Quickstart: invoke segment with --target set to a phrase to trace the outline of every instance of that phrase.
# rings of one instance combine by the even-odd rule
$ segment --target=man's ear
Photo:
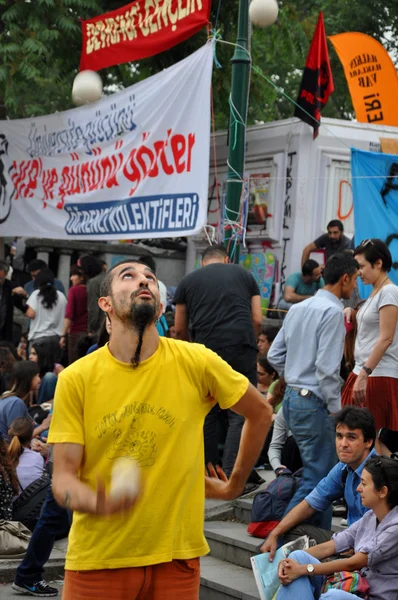
[[[108,314],[112,308],[112,305],[109,297],[107,296],[105,297],[100,297],[98,300],[98,305],[103,312]]]

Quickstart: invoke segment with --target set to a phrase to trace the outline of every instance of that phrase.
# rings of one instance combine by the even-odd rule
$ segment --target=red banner
[[[96,71],[103,68],[127,62],[134,61],[160,53],[185,40],[205,26],[209,19],[211,0],[138,0],[116,10],[82,22],[83,45],[80,66],[80,70],[88,69]]]
[[[297,101],[298,107],[296,107],[294,115],[313,127],[314,131],[313,137],[316,138],[318,134],[319,124],[321,117],[321,111],[326,104],[330,96],[334,89],[333,79],[330,64],[324,25],[323,13],[320,12],[315,32],[312,41],[304,70],[301,84]]]

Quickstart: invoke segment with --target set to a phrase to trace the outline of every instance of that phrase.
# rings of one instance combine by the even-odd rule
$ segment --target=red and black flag
[[[305,67],[298,97],[297,104],[294,115],[310,125],[314,128],[314,133],[313,138],[317,138],[321,111],[326,104],[330,96],[334,89],[333,79],[330,64],[324,25],[323,12],[320,12],[315,32],[311,44]]]

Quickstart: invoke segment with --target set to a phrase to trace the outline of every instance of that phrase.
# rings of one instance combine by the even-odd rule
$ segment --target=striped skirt
[[[387,428],[393,430],[398,430],[398,378],[372,376],[368,378],[365,405],[371,411],[376,423],[376,430],[383,428]],[[357,376],[352,372],[348,378],[342,392],[342,406],[353,404],[353,389]]]

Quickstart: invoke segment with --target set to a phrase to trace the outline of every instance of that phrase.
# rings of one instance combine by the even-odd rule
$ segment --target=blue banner
[[[390,279],[398,285],[398,155],[393,155],[363,151],[356,149],[351,149],[352,182],[354,209],[355,237],[356,246],[365,239],[372,238],[379,238],[387,244],[393,257],[393,268],[390,273]],[[370,292],[370,286],[365,286],[359,281],[359,290],[362,297],[367,297]]]

